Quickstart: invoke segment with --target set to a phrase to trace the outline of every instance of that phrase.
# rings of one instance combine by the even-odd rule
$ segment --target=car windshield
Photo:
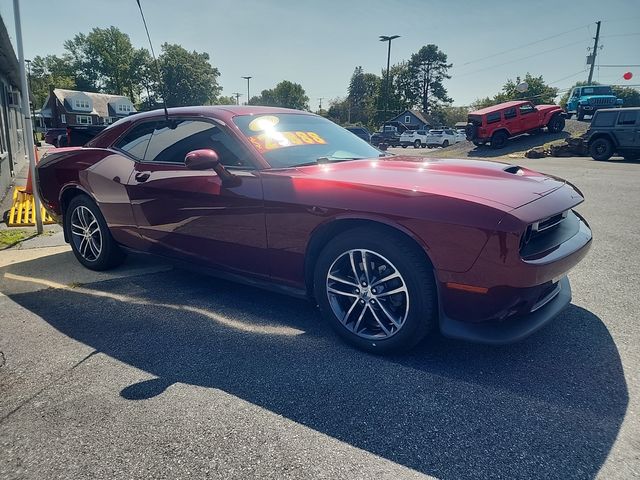
[[[582,91],[582,95],[613,95],[613,93],[611,87],[607,86],[596,86],[592,87],[583,87]]]
[[[261,153],[268,163],[274,168],[291,167],[329,161],[342,161],[376,157],[380,156],[381,152],[347,130],[324,118],[313,115],[278,113],[276,114],[243,115],[234,117],[234,122],[257,150]]]

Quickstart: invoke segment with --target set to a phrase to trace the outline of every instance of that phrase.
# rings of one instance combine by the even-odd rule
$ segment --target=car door
[[[526,103],[518,107],[518,111],[520,122],[520,132],[525,132],[540,127],[539,123],[538,112],[532,104]]]
[[[633,149],[640,148],[640,122],[638,118],[639,114],[639,110],[627,110],[621,109],[613,132],[621,149]]]
[[[261,181],[250,154],[233,135],[214,122],[202,119],[181,118],[176,120],[156,122],[142,158],[136,162],[127,186],[139,234],[146,242],[147,251],[188,260],[197,264],[246,273],[267,274],[265,217]],[[217,152],[223,166],[239,180],[232,185],[225,185],[213,170],[198,171],[188,169],[184,163],[185,156],[191,150],[210,148]]]

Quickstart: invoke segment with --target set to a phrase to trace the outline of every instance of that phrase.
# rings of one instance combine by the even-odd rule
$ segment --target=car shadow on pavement
[[[119,395],[136,402],[157,396],[178,382],[222,390],[317,431],[410,468],[443,479],[480,478],[594,478],[613,445],[627,409],[628,393],[617,348],[600,318],[573,304],[550,325],[521,343],[500,348],[453,341],[435,335],[409,354],[379,357],[360,352],[340,343],[311,303],[178,269],[63,288],[8,294],[12,300],[42,318],[60,332],[111,357],[158,377],[125,387]],[[46,272],[45,258],[5,268],[16,275],[29,271]]]

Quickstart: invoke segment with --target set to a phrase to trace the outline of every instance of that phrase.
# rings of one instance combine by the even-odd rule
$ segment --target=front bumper
[[[565,275],[558,283],[558,291],[551,299],[545,302],[538,308],[526,315],[504,321],[498,321],[478,323],[470,323],[457,320],[447,317],[443,310],[440,311],[440,330],[444,336],[473,342],[498,345],[511,343],[519,341],[534,333],[555,318],[562,310],[568,306],[571,300],[571,287],[568,279]]]

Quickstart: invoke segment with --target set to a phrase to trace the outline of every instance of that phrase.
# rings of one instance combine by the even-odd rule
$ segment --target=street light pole
[[[242,94],[239,92],[234,92],[233,94],[236,98],[236,105],[239,105],[239,98]]]
[[[387,68],[387,75],[385,93],[384,121],[383,124],[383,132],[384,132],[387,120],[388,110],[388,106],[390,83],[390,63],[391,41],[401,36],[397,35],[393,35],[391,36],[379,36],[379,40],[382,42],[388,42]]]
[[[249,105],[250,95],[250,89],[249,87],[250,83],[250,79],[253,77],[251,76],[244,76],[240,77],[247,80],[247,100],[245,104],[248,105]]]

